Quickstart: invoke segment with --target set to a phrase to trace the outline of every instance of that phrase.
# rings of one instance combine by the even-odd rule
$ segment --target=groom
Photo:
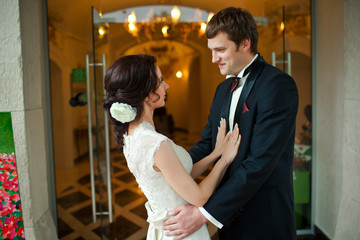
[[[181,239],[193,233],[209,220],[219,228],[219,236],[221,240],[262,240],[266,239],[291,240],[296,238],[293,190],[293,172],[292,168],[293,160],[295,122],[298,106],[298,92],[294,81],[290,76],[266,63],[257,51],[258,33],[256,23],[248,11],[238,8],[231,7],[222,10],[211,19],[207,26],[206,33],[208,40],[208,46],[212,53],[212,62],[217,64],[222,75],[228,77],[217,88],[211,107],[208,122],[203,131],[201,140],[190,150],[194,163],[208,155],[215,147],[218,126],[221,118],[225,118],[230,130],[238,122],[242,139],[238,155],[227,171],[217,190],[205,205],[199,208],[188,205],[181,206],[173,210],[170,214],[174,216],[164,222],[163,228],[169,231],[167,236],[176,236],[174,240]]]

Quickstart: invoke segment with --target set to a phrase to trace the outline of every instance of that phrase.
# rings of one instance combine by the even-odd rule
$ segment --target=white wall
[[[343,52],[344,40],[343,22],[344,17],[343,10],[343,4],[336,0],[328,0],[330,1],[319,0],[316,7],[315,19],[316,33],[315,37],[316,41],[314,48],[316,53],[313,56],[316,66],[314,80],[316,85],[315,89],[315,112],[314,127],[316,139],[315,140],[315,154],[314,159],[316,167],[315,178],[316,178],[315,187],[316,191],[315,200],[315,224],[328,236],[332,238],[334,236],[336,227],[342,190],[342,176],[343,172],[342,153],[343,126],[344,126],[343,116],[344,112],[343,106],[344,90],[343,83],[344,69],[343,60],[344,56]],[[328,37],[336,35],[340,37]]]
[[[315,160],[316,167],[315,176],[316,180],[315,185],[316,194],[315,199],[315,224],[331,239],[360,239],[360,233],[360,179],[359,175],[360,165],[359,157],[360,153],[359,147],[360,143],[360,126],[359,122],[360,114],[359,106],[360,100],[358,93],[360,91],[359,50],[360,42],[359,19],[360,2],[356,0],[317,0],[315,11],[315,40],[313,57],[315,69],[315,109]]]
[[[358,94],[360,87],[359,48],[360,44],[359,19],[360,2],[356,0],[314,0],[316,5],[314,17],[315,26],[313,58],[314,64],[314,95],[315,165],[315,223],[330,239],[359,239],[360,233],[360,176],[360,147],[360,109],[360,98]],[[12,112],[17,163],[26,239],[56,239],[55,229],[49,213],[48,186],[47,180],[44,117],[42,85],[43,81],[41,33],[40,25],[40,0],[30,0],[26,1],[0,1],[0,83],[0,112]]]
[[[19,181],[19,185],[26,239],[56,239],[56,230],[49,210],[48,187],[47,164],[45,144],[45,138],[43,96],[43,62],[42,55],[43,47],[41,41],[41,0],[29,0],[27,1],[0,1],[0,79],[1,83],[0,94],[0,112],[11,112],[15,146],[15,152]]]
[[[360,239],[360,159],[360,98],[359,91],[360,93],[360,55],[359,51],[360,43],[360,13],[360,1],[356,0],[346,0],[344,7],[344,72],[344,124],[342,144],[343,152],[342,158],[343,162],[342,194],[340,202],[338,219],[334,239]]]

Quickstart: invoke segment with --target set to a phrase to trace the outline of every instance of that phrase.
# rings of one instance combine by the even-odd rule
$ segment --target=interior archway
[[[192,99],[196,102],[200,101],[199,94],[191,93],[195,96],[191,96],[189,91],[190,81],[196,81],[198,73],[195,69],[191,68],[191,64],[199,57],[196,50],[178,41],[164,40],[158,41],[151,41],[138,44],[129,49],[124,52],[124,55],[144,53],[150,55],[155,56],[157,60],[157,64],[162,71],[163,79],[170,87],[167,91],[166,109],[168,114],[172,116],[174,122],[176,122],[176,127],[188,131],[188,127],[190,123],[188,118],[189,112],[188,108],[189,106],[189,99]],[[181,72],[181,77],[175,75]],[[199,113],[190,113],[193,114],[199,115]]]
[[[168,114],[173,116],[175,120],[175,127],[181,131],[181,135],[174,136],[177,144],[190,148],[200,138],[199,134],[205,125],[214,93],[217,86],[225,77],[220,74],[217,66],[211,62],[211,53],[207,47],[207,39],[197,31],[192,31],[186,34],[164,38],[160,35],[145,38],[132,36],[123,23],[108,23],[107,34],[101,39],[95,40],[96,55],[106,54],[107,66],[119,57],[127,54],[144,53],[156,56],[165,80],[169,83],[168,98],[166,106]],[[296,0],[286,1],[255,0],[257,1],[245,1],[236,4],[249,10],[256,19],[260,28],[260,35],[259,52],[271,64],[271,54],[274,50],[280,60],[284,46],[281,24],[282,19],[281,8],[283,4],[288,11],[286,16],[290,17],[293,25],[289,28],[292,32],[285,37],[285,51],[293,52],[294,64],[301,64],[293,68],[295,81],[305,79],[310,71],[308,63],[310,50],[308,3]],[[84,67],[84,55],[91,54],[92,41],[89,33],[91,23],[90,10],[91,5],[104,14],[114,11],[153,4],[142,0],[135,0],[131,2],[107,1],[85,1],[81,0],[70,4],[57,1],[49,0],[49,21],[52,27],[51,51],[57,51],[69,66],[63,74],[63,82],[66,92],[70,97],[71,82],[68,78],[72,68],[79,68]],[[142,205],[146,200],[137,188],[136,183],[131,174],[127,171],[125,159],[117,152],[112,155],[113,182],[114,190],[113,194],[114,202],[115,221],[112,225],[105,221],[109,240],[113,236],[109,229],[116,229],[118,225],[129,226],[124,230],[118,230],[124,232],[123,239],[141,239],[146,233],[146,214]],[[81,170],[75,169],[78,178],[76,182],[58,190],[59,204],[59,215],[62,220],[77,217],[76,223],[81,227],[80,235],[87,231],[92,236],[99,235],[99,223],[93,224],[87,215],[91,215],[88,174],[83,171],[86,167],[82,163]],[[223,8],[234,4],[216,0],[211,2],[186,0],[180,4],[189,7],[202,9],[208,12],[216,12]],[[76,106],[68,115],[73,122],[73,128],[86,128],[86,113]],[[179,69],[183,70],[183,78],[179,79],[174,75]],[[301,128],[303,118],[299,118],[297,129]],[[161,1],[156,5],[172,4],[168,1]],[[67,200],[75,204],[71,206],[62,203]],[[303,90],[308,94],[311,89],[307,86]],[[306,66],[306,72],[297,75],[296,71],[303,71]],[[73,153],[70,160],[78,157]],[[216,229],[210,229],[213,236]],[[305,34],[299,35],[302,30]],[[76,199],[69,200],[71,196]],[[126,232],[131,229],[132,233]],[[59,17],[62,13],[66,14]]]

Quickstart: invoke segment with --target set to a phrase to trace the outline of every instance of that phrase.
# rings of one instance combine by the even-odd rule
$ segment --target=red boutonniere
[[[242,110],[242,114],[246,112],[250,111],[248,107],[247,106],[246,102],[244,102],[243,109]]]

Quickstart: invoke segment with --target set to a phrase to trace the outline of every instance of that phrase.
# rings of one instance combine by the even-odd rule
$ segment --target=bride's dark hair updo
[[[103,102],[103,107],[109,114],[111,123],[113,124],[116,142],[121,149],[123,146],[123,134],[128,131],[129,123],[121,123],[113,118],[110,113],[110,108],[114,102],[125,103],[137,109],[137,114],[134,120],[138,120],[141,116],[143,112],[143,105],[145,98],[149,96],[150,93],[155,93],[159,85],[156,73],[156,61],[155,57],[147,55],[140,54],[138,55],[129,55],[121,57],[112,63],[106,71],[104,85],[106,92]]]

